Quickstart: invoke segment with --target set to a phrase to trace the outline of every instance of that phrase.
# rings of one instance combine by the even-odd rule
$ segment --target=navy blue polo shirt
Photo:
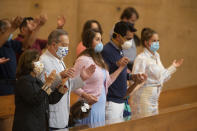
[[[22,43],[18,41],[13,40],[9,40],[11,41],[7,41],[1,48],[0,46],[0,58],[5,57],[10,59],[7,63],[1,64],[0,65],[0,95],[14,94],[14,86],[13,84],[5,83],[4,82],[17,79],[16,78],[16,69],[17,65],[16,58],[16,53],[20,53],[22,49]]]
[[[111,101],[117,103],[124,103],[125,101],[126,100],[122,98],[126,95],[127,87],[127,68],[126,66],[123,70],[111,86],[109,87],[107,97],[107,101]],[[117,70],[118,69],[118,65],[117,67],[116,62],[122,58],[123,57],[123,53],[122,50],[118,49],[115,44],[111,41],[105,45],[103,49],[102,53],[101,53],[104,60],[108,66],[109,68],[109,73],[111,74]]]

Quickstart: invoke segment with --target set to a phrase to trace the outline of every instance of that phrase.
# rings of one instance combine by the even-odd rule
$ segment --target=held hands
[[[128,64],[129,60],[129,58],[127,57],[123,57],[118,61],[116,63],[118,67],[124,67]]]
[[[81,95],[82,97],[83,98],[87,101],[89,105],[92,105],[98,101],[98,99],[94,96],[90,94],[84,93]]]
[[[50,87],[54,81],[56,77],[56,70],[53,70],[47,78],[46,72],[45,75],[45,81],[47,82],[45,82],[48,87]]]
[[[147,75],[145,74],[132,74],[132,78],[134,82],[136,85],[141,84],[147,80]]]
[[[173,66],[175,66],[177,68],[181,66],[184,60],[183,58],[177,61],[178,60],[175,60],[173,62]]]
[[[88,67],[86,69],[84,65],[81,71],[80,74],[80,75],[83,81],[87,80],[88,79],[92,76],[96,69],[96,66],[92,64],[93,65],[91,65]]]
[[[62,29],[64,26],[66,22],[65,17],[63,16],[58,16],[57,19],[57,27],[58,29]]]

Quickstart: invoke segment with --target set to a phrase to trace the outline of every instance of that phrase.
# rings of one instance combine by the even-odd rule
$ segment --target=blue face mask
[[[150,45],[150,50],[155,53],[159,48],[160,46],[159,47],[159,42],[152,42],[151,47]]]
[[[96,53],[100,53],[103,49],[103,45],[101,41],[100,43],[95,46],[94,50]]]
[[[10,34],[8,40],[7,39],[8,43],[11,39],[12,41],[13,34]]]

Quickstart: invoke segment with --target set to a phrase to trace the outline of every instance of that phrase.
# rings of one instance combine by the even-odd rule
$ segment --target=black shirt
[[[38,79],[30,75],[26,75],[19,78],[16,83],[15,94],[15,107],[16,105],[13,127],[13,131],[44,131],[48,128],[49,112],[49,104],[56,104],[62,98],[63,94],[59,93],[57,89],[56,89],[49,95],[43,90],[42,89],[43,83]]]

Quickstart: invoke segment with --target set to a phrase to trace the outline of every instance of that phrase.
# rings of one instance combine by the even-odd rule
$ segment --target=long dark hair
[[[97,20],[89,20],[87,21],[86,21],[83,27],[82,34],[82,38],[83,36],[83,35],[85,32],[86,31],[90,29],[91,29],[92,23],[96,23],[98,25],[98,29],[102,36],[103,32],[103,31],[100,24]]]
[[[32,50],[28,50],[23,53],[20,57],[19,62],[17,68],[16,77],[18,78],[24,75],[26,75],[30,74],[33,70],[34,67],[32,62],[38,60],[39,58],[39,52],[37,50],[31,49]]]
[[[97,65],[105,69],[107,69],[107,66],[104,61],[101,54],[99,53],[95,53],[94,49],[92,47],[93,40],[96,35],[96,33],[100,33],[100,31],[98,30],[92,29],[88,29],[90,30],[85,31],[83,35],[82,36],[82,40],[83,44],[86,48],[87,49],[83,51],[78,57],[82,56],[84,55],[89,56],[93,59],[96,64]]]
[[[153,35],[153,34],[157,34],[157,32],[150,28],[143,28],[141,32],[141,41],[143,46],[146,47],[145,45],[145,41],[149,41]]]

